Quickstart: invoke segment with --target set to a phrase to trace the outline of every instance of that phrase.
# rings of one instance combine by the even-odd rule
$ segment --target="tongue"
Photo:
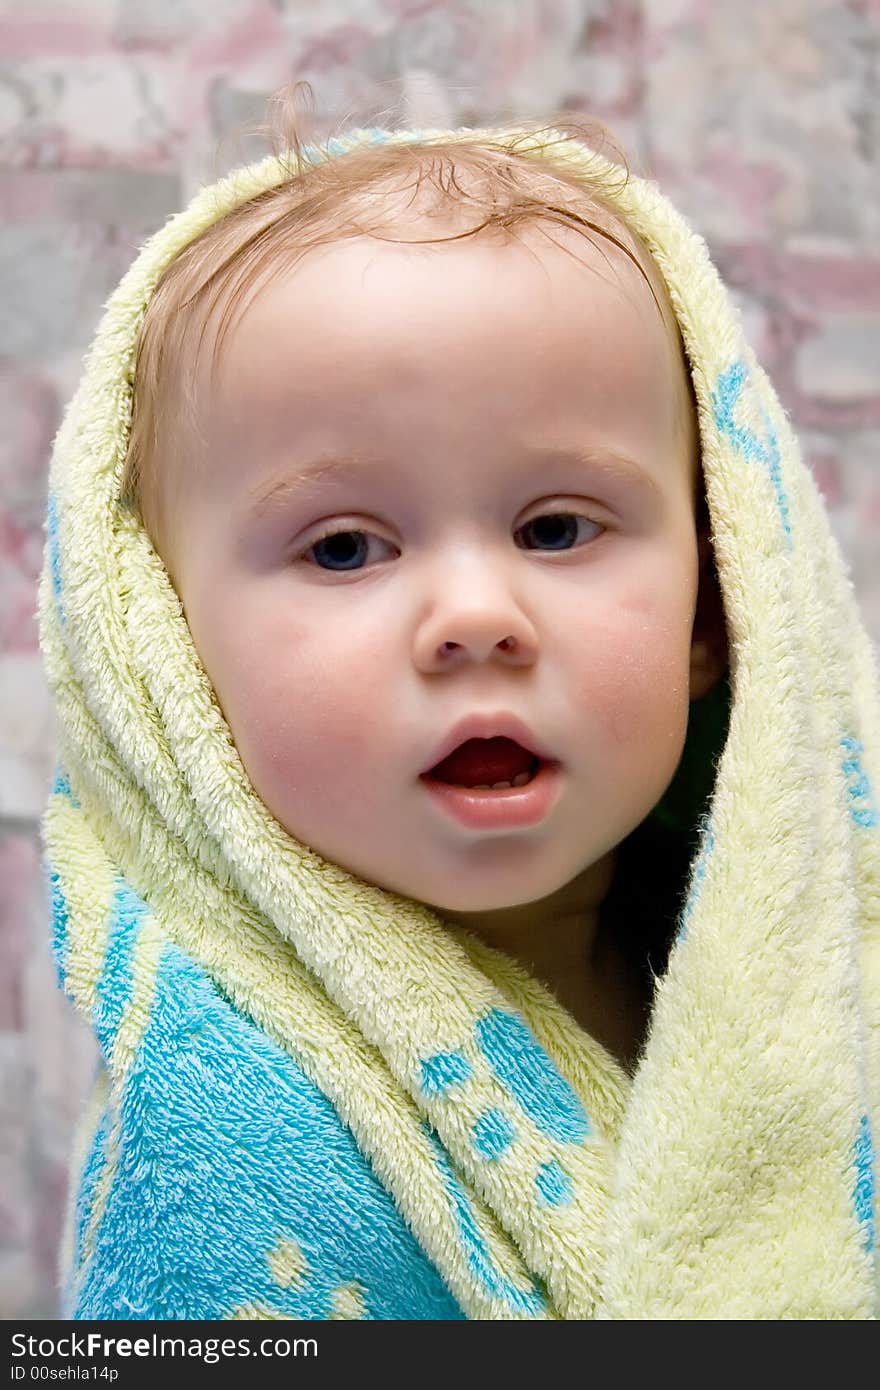
[[[536,765],[536,758],[517,743],[505,737],[497,737],[489,739],[471,739],[461,745],[450,755],[432,770],[432,776],[441,781],[458,785],[474,786],[506,780],[511,781],[521,772],[531,772]]]

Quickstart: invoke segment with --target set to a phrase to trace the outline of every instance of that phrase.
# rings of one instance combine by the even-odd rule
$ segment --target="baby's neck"
[[[625,958],[609,934],[600,932],[597,939],[605,945],[595,947],[591,960],[579,971],[575,968],[554,975],[535,966],[531,971],[547,985],[585,1031],[606,1048],[628,1073],[633,1073],[646,1036],[651,1012],[653,993],[647,978],[637,975],[632,963]]]

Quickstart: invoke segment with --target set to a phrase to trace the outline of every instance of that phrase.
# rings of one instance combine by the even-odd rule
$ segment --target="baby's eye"
[[[390,544],[374,534],[355,529],[330,533],[318,539],[303,553],[307,557],[314,554],[317,566],[333,572],[348,572],[361,568],[369,552],[369,543],[371,539],[386,547]]]
[[[597,535],[603,529],[600,524],[581,514],[568,512],[556,512],[537,516],[519,528],[518,534],[522,535],[529,534],[535,537],[540,548],[544,545],[551,550],[566,550],[571,548],[578,542],[578,530],[580,522],[593,529]],[[587,535],[587,539],[595,538]]]

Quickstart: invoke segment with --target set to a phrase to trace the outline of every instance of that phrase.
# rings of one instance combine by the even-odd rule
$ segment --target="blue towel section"
[[[65,616],[62,592],[58,527],[58,512],[56,498],[50,493],[47,504],[47,548],[52,584],[52,591],[62,627],[65,622]]]
[[[501,1009],[494,1009],[478,1021],[475,1030],[477,1040],[495,1073],[540,1130],[560,1141],[579,1142],[590,1132],[589,1120],[579,1099],[519,1018]]]
[[[845,754],[842,765],[847,782],[847,799],[850,815],[855,824],[866,829],[878,826],[878,811],[870,780],[864,768],[861,757],[864,752],[864,745],[851,735],[846,735],[839,740]]]
[[[457,1319],[465,1316],[415,1240],[332,1105],[289,1056],[232,1007],[197,966],[170,944],[163,951],[149,1027],[120,1099],[121,1132],[115,1174],[71,1315],[77,1319],[224,1319],[242,1305],[257,1304],[286,1318],[325,1319],[334,1315],[334,1296],[341,1287],[356,1285],[366,1319]],[[102,1161],[106,1126],[102,1126],[87,1164],[79,1218],[80,1240]],[[291,1266],[290,1251],[297,1276],[279,1282],[278,1269]]]
[[[781,456],[778,438],[763,402],[756,396],[757,405],[763,421],[763,437],[759,436],[748,425],[737,423],[738,405],[754,387],[745,361],[737,360],[719,378],[717,388],[712,394],[717,426],[720,432],[728,437],[746,461],[763,465],[767,470],[775,491],[778,510],[788,546],[792,546],[792,532],[790,506],[781,475]]]
[[[112,904],[107,943],[102,973],[97,985],[93,1022],[96,1035],[105,1055],[109,1056],[114,1039],[133,988],[133,966],[132,955],[140,929],[148,911],[145,903],[122,879],[118,877]]]
[[[870,1122],[867,1115],[862,1115],[859,1130],[853,1149],[853,1156],[856,1173],[856,1179],[854,1191],[854,1204],[857,1217],[863,1228],[866,1248],[870,1254],[874,1250],[876,1241],[876,1226],[874,1213],[876,1188],[875,1175],[876,1158],[871,1133]]]

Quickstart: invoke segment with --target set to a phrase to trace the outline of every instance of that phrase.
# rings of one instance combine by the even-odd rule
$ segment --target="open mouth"
[[[527,786],[537,774],[541,766],[541,759],[513,740],[505,737],[495,737],[487,739],[475,738],[467,740],[425,775],[430,780],[474,790],[502,790]]]
[[[463,827],[468,833],[515,834],[528,831],[549,819],[563,794],[565,785],[560,761],[540,756],[511,739],[499,736],[487,739],[475,738],[462,743],[449,756],[421,775],[421,780],[435,804],[443,814]]]

